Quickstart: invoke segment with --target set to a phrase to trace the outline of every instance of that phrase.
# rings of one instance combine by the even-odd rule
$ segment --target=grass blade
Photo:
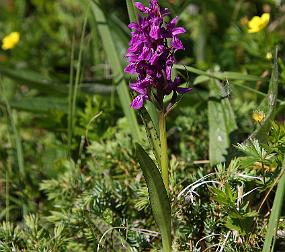
[[[207,76],[208,77],[223,81],[226,80],[234,80],[253,81],[264,81],[265,79],[258,76],[253,75],[249,75],[241,73],[235,72],[209,72],[201,70],[198,69],[193,67],[181,65],[174,65],[174,68],[178,70],[186,70],[189,72],[199,75]]]
[[[147,184],[153,214],[162,236],[163,250],[165,252],[171,252],[171,211],[169,199],[163,182],[159,171],[157,167],[153,161],[139,144],[136,144],[136,153],[142,170]]]
[[[127,9],[128,9],[129,18],[130,22],[134,22],[137,21],[137,11],[134,5],[134,1],[132,0],[126,0]]]
[[[276,238],[276,234],[278,227],[279,220],[281,213],[282,207],[284,202],[285,190],[285,158],[284,158],[282,166],[283,166],[281,173],[283,173],[278,184],[276,193],[273,204],[272,211],[270,217],[267,231],[263,248],[262,252],[274,252],[274,246]]]
[[[67,102],[63,99],[59,97],[54,97],[48,96],[50,97],[37,96],[39,97],[29,97],[23,98],[20,100],[12,100],[10,103],[11,108],[13,108],[19,110],[27,111],[35,113],[46,113],[54,111],[59,111],[65,113],[67,113],[68,109],[67,106]]]
[[[15,83],[17,84],[26,85],[28,86],[50,94],[62,95],[66,94],[65,87],[64,87],[58,83],[54,83],[54,81],[45,79],[39,74],[38,73],[26,70],[15,69],[11,69],[3,66],[0,66],[0,73],[4,76],[8,77],[18,82]]]
[[[67,136],[68,139],[67,142],[69,154],[71,151],[71,147],[73,128],[74,121],[73,114],[73,97],[74,89],[73,85],[74,79],[74,54],[75,40],[74,35],[72,40],[71,57],[70,67],[69,82],[68,101],[68,124],[67,131],[68,129]]]
[[[7,98],[5,94],[5,89],[2,83],[1,84],[1,89],[0,89],[7,113],[7,116],[11,127],[13,142],[15,146],[17,157],[18,166],[19,170],[19,173],[22,179],[25,179],[26,175],[24,163],[24,158],[22,144],[19,132],[17,126],[17,117],[16,111],[13,111]]]
[[[104,50],[107,57],[109,63],[112,69],[113,75],[115,76],[114,81],[118,85],[117,89],[119,98],[125,115],[127,118],[134,141],[140,142],[141,136],[140,130],[134,110],[130,109],[130,105],[131,101],[128,88],[124,76],[123,68],[121,63],[120,56],[117,50],[113,39],[111,33],[110,28],[107,21],[104,13],[100,7],[99,0],[94,0],[91,4],[92,13],[94,18],[95,18],[100,36],[103,43]]]
[[[266,141],[266,140],[268,136],[268,131],[275,113],[277,101],[278,91],[278,80],[279,76],[278,69],[278,48],[276,48],[272,73],[268,91],[267,96],[262,102],[259,107],[259,111],[260,110],[264,112],[266,116],[260,127],[255,130],[251,136],[251,137],[255,137],[259,139],[262,142]]]

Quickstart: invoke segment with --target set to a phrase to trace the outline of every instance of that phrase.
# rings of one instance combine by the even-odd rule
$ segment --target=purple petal
[[[175,90],[176,91],[180,94],[184,94],[189,92],[193,89],[192,88],[188,88],[179,87],[175,88]]]
[[[155,65],[158,61],[160,56],[158,53],[155,53],[151,58],[149,62],[150,62],[151,65]]]
[[[136,73],[136,64],[134,63],[133,63],[129,64],[129,65],[125,67],[124,72],[132,74]]]
[[[150,48],[146,47],[144,47],[142,52],[138,58],[138,60],[144,60],[149,61],[152,56],[152,50]]]
[[[133,53],[127,53],[126,56],[131,64],[132,63],[133,63],[137,61],[138,59],[137,55]]]
[[[158,72],[156,74],[157,79],[159,79],[163,77],[162,73]]]
[[[172,65],[167,65],[166,68],[166,78],[167,80],[171,80]]]
[[[134,83],[130,83],[130,85],[129,85],[132,90],[134,90],[139,93],[145,95],[147,95],[147,87],[150,86],[153,81],[152,77],[150,76],[149,76],[145,77],[145,78]]]
[[[150,37],[156,40],[160,38],[161,37],[160,34],[160,27],[158,26],[152,26],[150,32]]]
[[[186,30],[182,27],[176,27],[178,28],[174,28],[172,32],[172,35],[175,36],[179,34],[187,33],[186,32]]]
[[[164,17],[170,14],[168,9],[166,8],[161,8],[161,16]]]
[[[180,39],[179,39],[175,36],[174,36],[172,41],[172,45],[174,49],[179,50],[183,50],[184,48],[184,47]]]
[[[189,92],[193,89],[189,87],[186,88],[182,87],[178,87],[182,82],[181,78],[180,77],[176,77],[173,83],[174,85],[173,89],[179,93],[180,94],[184,94]]]
[[[133,101],[132,101],[130,106],[135,109],[137,110],[143,107],[145,99],[146,98],[142,95],[137,96]]]
[[[148,28],[149,24],[149,21],[147,19],[140,16],[139,17],[139,25],[140,25],[142,29],[144,29]]]
[[[144,79],[140,80],[140,85],[143,87],[148,87],[149,86],[152,79],[150,76],[146,76]]]
[[[137,23],[133,22],[129,24],[128,27],[129,29],[134,30],[138,30],[140,27]]]
[[[152,57],[151,56],[150,63],[151,65],[155,65],[158,61],[160,56],[161,56],[164,51],[164,47],[163,45],[159,45],[156,50]]]
[[[177,16],[171,20],[167,25],[167,28],[173,30],[171,29],[175,28],[176,24],[178,20],[178,16]]]
[[[140,10],[142,12],[146,12],[146,8],[143,4],[139,2],[135,2],[134,4],[136,8]]]
[[[160,7],[158,5],[158,1],[156,0],[150,0],[150,8],[153,9],[156,7]]]
[[[172,67],[175,62],[174,58],[172,55],[166,62],[166,76],[167,80],[171,80],[171,77]]]
[[[174,83],[175,87],[179,86],[182,82],[182,81],[181,77],[177,76],[176,78],[175,76]]]
[[[130,89],[134,90],[135,91],[141,95],[145,95],[147,94],[147,90],[146,88],[142,86],[140,82],[136,82],[138,83],[130,83],[129,85]]]
[[[166,64],[166,76],[167,80],[171,80],[171,77],[172,67],[175,62],[174,56],[172,55],[167,59]]]
[[[132,43],[128,50],[128,53],[134,53],[142,49],[143,45],[143,42],[139,41],[136,41]]]

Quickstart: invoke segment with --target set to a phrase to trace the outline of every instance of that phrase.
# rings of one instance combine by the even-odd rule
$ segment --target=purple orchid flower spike
[[[125,69],[125,72],[137,75],[137,81],[129,85],[131,89],[138,94],[132,102],[131,107],[135,109],[141,109],[144,105],[145,101],[149,100],[156,104],[160,110],[164,108],[163,100],[164,96],[173,93],[173,97],[177,97],[177,93],[182,94],[189,92],[192,88],[185,88],[179,87],[182,83],[181,79],[177,77],[172,80],[172,70],[173,66],[176,62],[174,57],[174,53],[179,50],[184,50],[184,46],[178,36],[186,32],[185,28],[176,26],[179,17],[174,18],[166,23],[165,18],[170,14],[167,9],[160,7],[157,0],[149,0],[149,7],[145,6],[139,2],[135,2],[135,7],[143,14],[138,16],[138,22],[131,23],[128,27],[132,30],[131,34],[131,38],[128,51],[126,55],[128,59],[129,63]]]

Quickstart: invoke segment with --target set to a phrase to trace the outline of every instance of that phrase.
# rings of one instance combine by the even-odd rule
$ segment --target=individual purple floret
[[[157,0],[149,0],[149,7],[145,7],[142,3],[138,2],[135,3],[136,8],[143,14],[138,16],[138,22],[130,23],[128,27],[132,30],[131,35],[131,39],[129,43],[129,48],[126,55],[129,61],[129,63],[125,69],[125,72],[132,74],[137,74],[137,81],[129,84],[130,88],[138,94],[132,102],[131,107],[135,109],[139,109],[143,107],[146,100],[152,101],[160,110],[163,109],[163,100],[164,96],[173,93],[173,98],[171,102],[172,104],[177,96],[177,93],[182,94],[189,92],[192,88],[185,88],[179,87],[181,81],[179,77],[177,77],[172,81],[171,74],[173,65],[175,62],[174,53],[179,50],[184,50],[183,44],[177,35],[187,32],[183,27],[175,27],[179,17],[176,17],[169,22],[165,22],[165,17],[169,15],[168,10],[160,7]]]

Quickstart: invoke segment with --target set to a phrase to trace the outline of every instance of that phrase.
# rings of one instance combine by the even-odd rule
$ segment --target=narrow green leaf
[[[68,120],[67,131],[68,135],[67,139],[68,150],[70,154],[71,152],[71,147],[72,139],[74,124],[74,119],[75,121],[74,114],[73,100],[74,94],[73,96],[74,90],[74,73],[75,49],[75,38],[73,35],[71,51],[70,65],[69,80],[68,99]],[[79,63],[77,66],[77,72],[78,72],[81,62],[79,62]],[[82,51],[82,42],[80,46],[80,51]],[[81,41],[84,36],[82,32],[81,37]]]
[[[65,89],[62,85],[58,83],[54,83],[54,81],[45,79],[39,74],[38,73],[26,70],[15,69],[11,69],[3,66],[0,66],[0,73],[4,76],[5,76],[17,81],[17,84],[29,86],[29,87],[34,88],[47,93],[51,93],[59,95],[60,94],[64,94],[66,93]]]
[[[209,155],[210,163],[212,166],[218,163],[226,161],[227,154],[229,149],[231,145],[231,135],[237,127],[233,110],[229,101],[228,98],[222,97],[221,95],[223,87],[219,81],[212,79],[210,81],[210,99],[208,103],[208,111],[209,133]]]
[[[128,11],[130,22],[135,22],[137,19],[137,11],[134,5],[134,1],[132,0],[126,0],[126,3]]]
[[[104,13],[100,7],[100,0],[95,0],[91,2],[91,6],[92,12],[97,24],[98,29],[101,39],[103,43],[103,47],[109,63],[112,69],[113,75],[115,76],[114,81],[118,85],[117,89],[119,98],[124,112],[126,116],[129,123],[130,129],[131,132],[135,141],[139,142],[141,138],[141,134],[135,113],[131,108],[130,110],[130,105],[131,101],[128,88],[124,76],[123,68],[121,64],[120,56],[116,48],[115,43],[110,30],[111,30],[104,14]]]
[[[152,121],[154,127],[157,132],[159,132],[159,124],[158,111],[154,104],[150,102],[147,102],[145,108],[146,106],[146,109]]]
[[[73,67],[74,61],[74,49],[75,43],[73,38],[73,42],[71,52],[70,78],[68,98],[69,111],[68,116],[68,140],[67,142],[69,154],[71,153],[71,149],[74,127],[75,129],[75,120],[77,109],[76,102],[77,104],[78,92],[79,86],[82,73],[82,60],[83,56],[84,40],[86,30],[88,13],[89,13],[89,6],[86,11],[82,29],[80,41],[79,50],[75,74],[74,71]]]
[[[136,153],[147,184],[153,214],[162,236],[163,250],[165,252],[171,252],[171,211],[169,199],[161,177],[161,175],[157,167],[153,161],[139,144],[136,144]]]
[[[16,150],[19,173],[20,174],[22,179],[25,179],[26,175],[25,167],[23,150],[22,143],[18,127],[17,126],[17,112],[13,110],[12,109],[9,101],[6,96],[6,91],[4,86],[1,80],[0,85],[0,92],[6,108],[7,112],[7,118],[10,124],[11,130],[11,135],[14,147]]]
[[[17,109],[17,110],[21,110],[38,113],[47,113],[54,110],[61,111],[65,113],[67,113],[67,103],[64,99],[57,97],[26,97],[28,98],[23,98],[18,101],[11,101],[10,103],[11,107]]]
[[[223,79],[234,80],[252,81],[254,82],[257,81],[264,81],[264,78],[258,76],[246,74],[235,72],[227,72],[227,71],[222,73],[222,77]]]
[[[203,83],[209,81],[210,78],[208,76],[200,75],[197,77],[196,77],[193,83],[195,85],[199,85],[197,84]]]
[[[268,136],[268,131],[270,127],[272,119],[274,118],[274,116],[276,108],[278,92],[278,79],[279,75],[278,70],[278,50],[276,47],[275,54],[273,68],[269,85],[267,96],[261,103],[258,109],[264,112],[266,116],[260,127],[255,130],[251,136],[251,137],[255,137],[259,139],[261,142],[265,142]]]
[[[174,65],[174,68],[180,70],[185,70],[192,73],[199,75],[201,75],[216,79],[224,81],[225,80],[235,80],[254,81],[263,81],[266,79],[257,76],[234,72],[209,72],[200,70],[193,67],[181,65]]]
[[[285,191],[285,159],[284,157],[283,163],[283,167],[281,173],[282,175],[278,184],[276,193],[273,204],[272,211],[270,217],[267,231],[263,248],[262,252],[274,252],[274,246],[276,238],[276,233],[278,228],[279,220],[281,213],[284,201]]]
[[[45,93],[54,95],[59,96],[63,96],[68,95],[68,91],[67,84],[59,82],[55,80],[55,81],[48,79],[42,77],[39,73],[25,69],[26,70],[15,69],[11,69],[0,65],[0,73],[4,76],[16,81],[16,84],[21,85],[25,85],[31,88],[33,88]],[[92,83],[80,83],[79,86],[80,94],[93,94],[108,95],[113,92],[113,88],[109,85],[105,85],[102,81],[95,81]]]

